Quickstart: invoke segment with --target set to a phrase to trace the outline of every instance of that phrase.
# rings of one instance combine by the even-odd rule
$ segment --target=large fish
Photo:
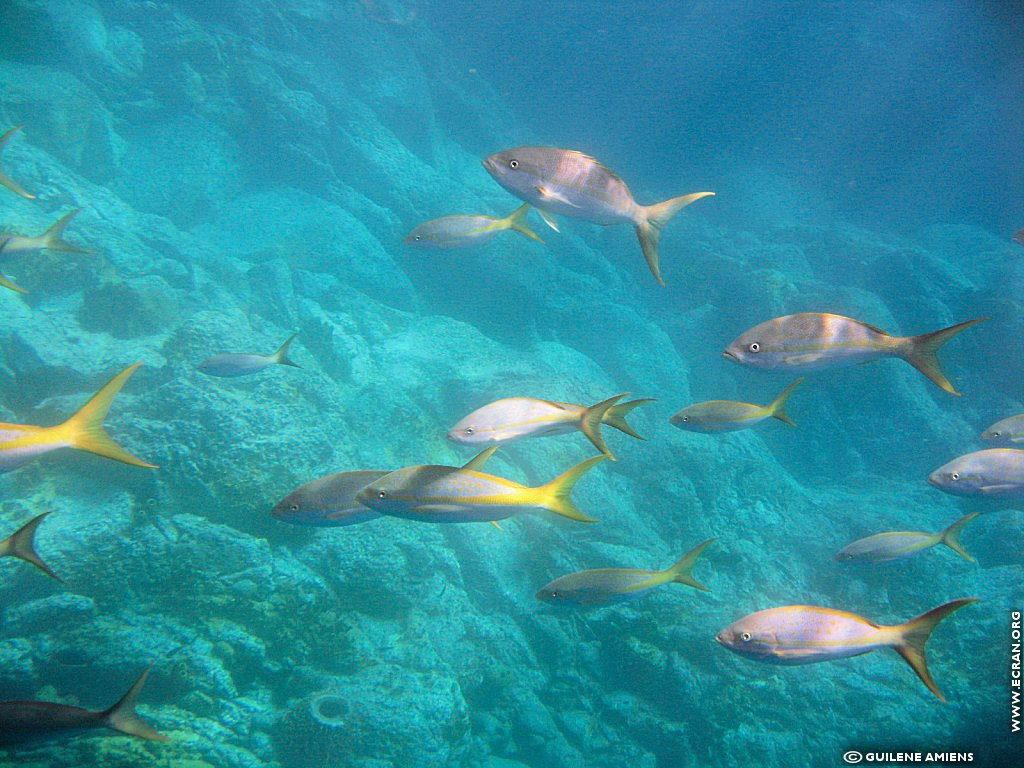
[[[1024,414],[1020,414],[1003,419],[995,423],[984,431],[981,436],[983,440],[998,444],[1017,445],[1024,443]]]
[[[0,233],[0,255],[6,257],[26,253],[37,252],[46,249],[74,253],[90,254],[95,252],[65,241],[63,237],[64,231],[71,222],[83,209],[77,208],[66,214],[39,236],[24,236],[11,233]]]
[[[785,405],[794,388],[804,380],[799,378],[783,390],[773,402],[766,407],[742,402],[722,400],[707,401],[689,406],[679,411],[670,418],[670,423],[683,430],[710,433],[732,432],[752,427],[770,418],[774,418],[792,426],[797,426],[786,414]]]
[[[948,547],[969,561],[974,563],[974,558],[968,554],[959,541],[959,537],[966,525],[980,514],[976,512],[964,516],[942,531],[932,534],[921,532],[885,532],[857,540],[846,546],[836,554],[835,559],[842,562],[867,563],[881,563],[911,557],[926,549],[942,544]]]
[[[479,215],[454,215],[431,220],[416,227],[403,241],[407,245],[422,248],[453,249],[482,244],[490,240],[499,233],[505,231],[514,231],[538,242],[543,242],[527,225],[527,215],[531,206],[525,203],[507,217],[501,219]]]
[[[637,598],[664,584],[681,583],[703,591],[710,591],[692,576],[692,569],[703,550],[716,539],[709,539],[696,547],[669,568],[659,571],[628,569],[595,569],[568,574],[552,581],[537,591],[535,597],[541,601],[555,604],[584,606],[615,603]]]
[[[461,445],[474,446],[512,443],[523,439],[569,433],[577,430],[583,432],[597,449],[610,458],[615,459],[600,433],[600,425],[604,423],[638,439],[644,439],[630,427],[625,418],[634,408],[654,401],[648,398],[615,405],[627,392],[588,407],[570,403],[529,398],[507,398],[493,402],[474,411],[458,422],[447,434],[448,438]]]
[[[141,363],[137,363],[125,369],[106,384],[73,416],[59,425],[47,427],[0,423],[0,473],[11,471],[40,456],[60,448],[74,448],[135,466],[150,468],[157,467],[130,454],[113,441],[103,428],[103,422],[114,398]]]
[[[108,709],[100,711],[93,711],[62,704],[39,701],[0,701],[0,746],[31,744],[69,738],[87,731],[105,728],[152,741],[166,742],[170,739],[154,729],[139,717],[135,711],[136,702],[150,672],[151,667],[145,670],[134,685],[118,702]]]
[[[959,332],[988,318],[969,320],[941,330],[917,336],[903,337],[891,336],[878,328],[850,318],[827,313],[801,313],[777,318],[760,324],[743,333],[724,350],[723,355],[737,362],[755,368],[790,371],[827,369],[892,357],[903,358],[942,389],[952,394],[958,394],[942,372],[937,356],[938,350]]]
[[[51,512],[45,512],[37,516],[6,538],[0,541],[0,558],[7,556],[18,558],[35,566],[43,572],[61,583],[66,583],[50,569],[39,556],[34,547],[34,536],[37,528]]]
[[[549,226],[558,231],[553,215],[560,214],[604,225],[629,223],[633,225],[649,268],[659,283],[665,285],[660,273],[658,246],[661,230],[680,209],[714,192],[693,193],[648,206],[637,204],[629,188],[618,176],[595,159],[577,151],[548,147],[526,146],[494,153],[483,161],[483,165],[499,184],[514,195],[536,207]]]
[[[977,451],[960,456],[933,471],[927,481],[939,489],[951,494],[965,496],[1004,497],[1024,497],[1024,450],[1004,448],[996,448]]]
[[[902,624],[889,626],[880,625],[848,612],[819,607],[798,605],[782,607],[755,612],[729,625],[716,636],[716,641],[737,654],[756,661],[780,665],[804,665],[861,655],[883,648],[891,648],[902,656],[932,693],[945,703],[928,668],[925,655],[925,646],[933,630],[945,618],[963,606],[976,602],[978,598],[963,598],[944,604]]]
[[[208,375],[227,378],[244,376],[257,373],[272,365],[278,364],[294,367],[301,367],[287,356],[289,347],[298,334],[290,336],[272,355],[264,355],[249,353],[223,353],[212,356],[199,364],[198,369]]]
[[[5,187],[19,196],[29,199],[35,199],[35,195],[31,194],[25,190],[5,173],[1,166],[0,169],[0,186]],[[0,137],[0,152],[1,154],[6,145],[15,134],[21,130],[23,126],[19,125],[10,129]]]

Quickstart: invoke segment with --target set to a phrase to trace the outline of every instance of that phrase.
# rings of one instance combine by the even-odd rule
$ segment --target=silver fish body
[[[935,470],[928,476],[928,482],[941,490],[954,495],[1002,498],[1015,498],[1024,497],[1024,450],[1008,448],[994,448],[969,453],[956,458]]]
[[[528,226],[527,215],[531,206],[527,202],[507,217],[501,219],[482,215],[456,215],[437,218],[424,223],[413,229],[403,242],[408,245],[420,248],[447,249],[461,248],[484,244],[503,231],[515,231],[538,242],[543,242]]]
[[[941,541],[941,535],[918,532],[886,532],[861,539],[851,543],[838,552],[835,558],[840,561],[879,563],[908,558],[923,550],[934,546]]]
[[[980,437],[984,440],[999,445],[1003,445],[1007,447],[1024,447],[1024,414],[1019,414],[998,421],[984,431]]]
[[[387,474],[388,470],[360,470],[329,475],[300,486],[283,498],[273,509],[271,513],[274,518],[291,524],[320,527],[336,527],[352,525],[380,517],[379,513],[356,501],[355,497],[363,488]]]

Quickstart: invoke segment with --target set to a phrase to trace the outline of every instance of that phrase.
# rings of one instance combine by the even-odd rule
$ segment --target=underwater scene
[[[0,768],[168,766],[175,768],[680,768],[970,762],[982,766],[1020,765],[1020,631],[1024,584],[1024,5],[982,0],[548,2],[440,0],[0,0]]]

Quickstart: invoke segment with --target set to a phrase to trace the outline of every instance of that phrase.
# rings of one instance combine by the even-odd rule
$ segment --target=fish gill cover
[[[103,712],[153,663],[136,710],[168,743],[98,734],[0,750],[1,767],[87,766],[496,768],[836,765],[846,750],[973,752],[975,765],[1004,765],[1022,746],[1010,729],[1010,614],[1024,605],[1020,499],[948,495],[925,480],[938,466],[983,447],[982,430],[1024,410],[1024,250],[1012,239],[1024,220],[1024,54],[1020,6],[993,2],[690,3],[530,2],[4,0],[0,5],[0,132],[0,273],[0,454],[24,464],[1,477],[0,540],[50,512],[0,563],[0,698],[25,718],[36,700]],[[298,487],[334,473],[467,464],[476,450],[445,438],[467,414],[506,397],[590,406],[622,393],[651,402],[629,414],[630,438],[599,413],[587,427],[615,454],[578,479],[571,501],[597,525],[531,512],[490,524],[436,525],[384,516],[342,526],[329,513],[359,508],[342,482],[311,498],[300,527],[270,511]],[[531,209],[526,220],[543,244],[509,231],[459,250],[419,250],[402,242],[420,224],[452,214],[506,219],[523,202],[494,182],[481,160],[522,145],[575,149],[601,161],[644,207],[699,190],[715,191],[666,222],[659,241],[663,288],[651,276],[631,229],[556,214],[556,233]],[[809,373],[785,407],[797,429],[772,419],[732,434],[697,434],[672,427],[669,416],[706,400],[768,405],[796,376],[747,369],[721,356],[728,343],[762,322],[800,312],[832,312],[908,338],[985,316],[938,353],[957,398],[897,360]],[[890,649],[833,664],[788,668],[740,658],[714,642],[717,633],[750,613],[790,605],[826,606],[892,626],[966,596],[981,598],[938,625],[927,651],[942,705]],[[534,595],[547,582],[590,569],[661,570],[712,537],[692,574],[710,594],[668,582],[612,607],[547,605]],[[501,448],[453,478],[482,485],[478,472],[536,488],[596,453],[581,424]],[[893,563],[855,565],[833,559],[849,543],[890,530],[936,534],[976,510],[983,513],[961,535],[976,564],[939,545]],[[154,470],[62,448],[65,433],[24,431],[66,423],[112,376],[144,361],[99,419],[115,445]],[[59,237],[81,250],[14,249],[80,207]],[[233,355],[229,378],[206,376],[198,366],[216,355]],[[577,199],[547,179],[536,204]],[[21,560],[28,547],[65,585]]]

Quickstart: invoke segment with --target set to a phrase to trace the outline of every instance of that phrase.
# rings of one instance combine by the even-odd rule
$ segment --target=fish
[[[0,233],[0,256],[6,257],[26,253],[36,252],[46,249],[65,252],[85,254],[92,254],[94,251],[80,247],[63,239],[63,233],[72,220],[84,209],[79,207],[67,213],[40,235],[36,236],[24,236],[11,233]]]
[[[722,400],[707,401],[689,406],[679,411],[669,419],[670,423],[683,430],[707,433],[719,433],[736,431],[752,427],[770,418],[774,418],[792,426],[797,426],[786,413],[785,406],[790,394],[805,379],[799,378],[791,384],[768,406],[759,406],[752,404],[734,401]]]
[[[528,487],[500,477],[483,473],[477,470],[436,465],[415,466],[392,472],[367,486],[356,495],[357,501],[383,514],[423,522],[450,523],[498,521],[523,512],[545,510],[579,522],[593,523],[598,521],[582,513],[570,499],[571,490],[583,475],[607,457],[600,455],[584,461],[542,486]]]
[[[418,226],[403,239],[404,244],[421,248],[452,249],[482,244],[489,241],[497,234],[504,231],[514,231],[538,242],[544,241],[527,226],[527,215],[531,207],[528,203],[519,207],[507,217],[502,219],[479,215],[455,215],[434,219]]]
[[[1024,245],[1024,229],[1020,229],[1013,237],[1013,240],[1020,245]]]
[[[602,454],[616,460],[599,432],[602,422],[638,439],[644,439],[626,423],[626,417],[635,407],[655,401],[649,398],[640,399],[617,405],[618,401],[630,393],[623,393],[588,407],[570,403],[529,398],[508,398],[492,402],[472,412],[457,423],[447,434],[448,439],[461,445],[474,446],[493,444],[507,444],[523,439],[562,434],[580,430]]]
[[[140,718],[135,710],[136,701],[151,671],[151,665],[142,674],[131,688],[118,702],[108,709],[100,711],[93,711],[69,705],[39,701],[0,701],[0,746],[31,744],[69,738],[87,731],[105,728],[151,741],[167,742],[170,738],[160,733]]]
[[[540,601],[553,604],[586,606],[610,604],[635,599],[667,583],[682,583],[702,591],[711,591],[692,576],[691,570],[704,549],[716,540],[712,538],[700,544],[667,569],[659,571],[628,569],[600,569],[580,571],[560,577],[550,582],[536,592],[535,597]]]
[[[836,560],[842,562],[869,563],[881,563],[911,557],[926,549],[942,543],[970,562],[976,561],[961,545],[959,537],[965,526],[980,514],[976,512],[964,516],[942,531],[934,534],[919,532],[885,532],[857,540],[846,546],[835,555]]]
[[[214,355],[199,364],[198,369],[207,375],[226,378],[245,376],[257,373],[272,365],[277,364],[300,368],[300,366],[287,357],[289,347],[299,333],[290,336],[272,355],[264,355],[245,353],[225,353]]]
[[[1024,450],[1004,448],[982,450],[966,454],[956,458],[933,471],[928,477],[928,482],[944,492],[961,496],[1016,497],[1024,496]]]
[[[7,556],[18,558],[35,566],[44,573],[61,583],[65,583],[40,557],[34,548],[34,536],[37,528],[51,512],[44,512],[31,520],[9,536],[0,541],[0,558]]]
[[[579,151],[539,146],[525,146],[493,153],[482,161],[485,168],[497,182],[509,192],[535,207],[551,228],[558,231],[554,215],[559,214],[604,225],[629,223],[633,225],[649,269],[660,285],[666,285],[661,275],[658,247],[662,229],[681,209],[704,197],[713,196],[714,192],[699,192],[677,197],[649,206],[637,204],[628,186],[614,173],[595,159]]]
[[[993,424],[981,434],[981,439],[986,441],[1014,445],[1024,443],[1024,414],[1020,414],[1003,419]]]
[[[772,319],[753,327],[734,340],[723,352],[724,356],[738,363],[760,369],[795,371],[828,369],[892,357],[904,359],[947,393],[959,395],[942,371],[937,356],[938,350],[959,332],[988,318],[972,319],[938,331],[910,337],[891,336],[879,328],[854,319],[828,313],[800,313]]]
[[[715,636],[716,641],[740,656],[765,663],[790,666],[809,664],[861,655],[883,648],[891,648],[901,655],[931,692],[942,701],[947,701],[939,690],[927,666],[925,646],[935,627],[950,614],[967,605],[976,602],[979,598],[961,598],[944,604],[902,624],[889,626],[877,624],[852,613],[828,608],[802,605],[786,606],[755,612],[729,625]]]
[[[16,194],[27,199],[36,199],[36,196],[28,192],[6,174],[1,166],[0,168],[0,185],[5,187]],[[14,135],[23,129],[24,125],[19,125],[10,129],[0,137],[0,154],[6,146],[6,145]]]
[[[40,456],[62,448],[73,448],[131,465],[148,468],[158,468],[153,464],[148,463],[124,450],[103,430],[103,422],[114,398],[122,388],[128,379],[142,363],[140,362],[125,369],[109,381],[78,411],[70,418],[61,424],[47,427],[0,423],[0,473],[9,472]]]

